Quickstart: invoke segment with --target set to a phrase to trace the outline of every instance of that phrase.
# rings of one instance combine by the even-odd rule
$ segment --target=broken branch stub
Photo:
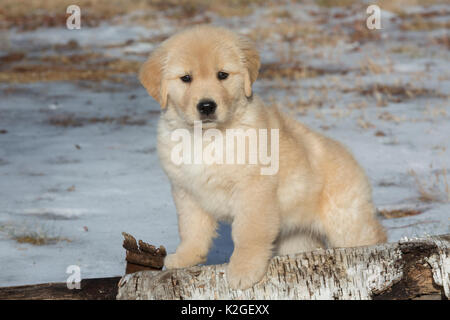
[[[158,249],[154,246],[139,240],[139,247],[135,238],[128,233],[122,232],[124,239],[123,246],[126,250],[126,256],[127,266],[126,273],[133,273],[137,271],[146,270],[160,270],[164,265],[164,259],[167,254],[165,248],[161,245]]]

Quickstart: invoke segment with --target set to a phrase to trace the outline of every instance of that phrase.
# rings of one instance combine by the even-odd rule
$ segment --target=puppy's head
[[[175,108],[177,115],[188,124],[193,124],[194,121],[200,120],[211,125],[225,123],[231,119],[238,106],[242,105],[252,94],[252,84],[257,78],[260,62],[258,53],[249,40],[228,30],[210,26],[198,26],[173,36],[161,44],[151,55],[141,69],[139,77],[141,82],[151,96],[157,100],[163,109],[167,107]]]

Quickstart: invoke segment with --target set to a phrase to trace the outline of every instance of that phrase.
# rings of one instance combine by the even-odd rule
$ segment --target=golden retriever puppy
[[[140,80],[150,95],[160,103],[162,111],[158,126],[158,153],[163,167],[171,182],[173,197],[177,210],[181,242],[175,253],[167,256],[165,262],[167,268],[180,268],[204,263],[216,232],[217,220],[231,221],[234,250],[227,269],[227,280],[232,288],[247,289],[263,278],[270,258],[275,254],[287,254],[329,247],[344,247],[370,245],[387,241],[385,232],[376,218],[371,196],[371,188],[364,172],[352,156],[341,144],[310,129],[274,108],[266,107],[258,97],[252,94],[252,84],[257,78],[260,61],[258,53],[249,40],[226,29],[209,26],[198,26],[173,36],[165,41],[153,52],[140,71]],[[180,144],[174,137],[174,132],[190,133],[189,147],[199,142],[207,144],[229,133],[229,129],[241,130],[249,141],[253,129],[257,134],[267,130],[278,134],[266,134],[267,150],[271,150],[272,160],[279,161],[269,169],[267,163],[237,163],[221,161],[211,162],[185,161],[196,157],[195,147],[191,150],[184,150],[182,162],[174,160],[174,151]],[[238,144],[217,143],[216,154],[239,152]],[[243,148],[246,158],[256,155],[254,149],[248,144]]]

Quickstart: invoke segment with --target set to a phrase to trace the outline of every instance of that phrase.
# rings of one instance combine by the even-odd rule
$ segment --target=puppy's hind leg
[[[383,227],[377,219],[375,213],[375,209],[370,199],[355,195],[344,200],[329,198],[329,203],[326,207],[322,221],[323,227],[325,231],[328,243],[332,247],[349,247],[371,245],[386,242],[387,237]]]

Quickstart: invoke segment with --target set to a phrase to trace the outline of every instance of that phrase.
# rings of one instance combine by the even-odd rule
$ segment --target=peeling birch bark
[[[161,271],[142,271],[124,276],[119,283],[117,299],[295,299],[411,299],[420,298],[445,299],[450,297],[450,234],[433,237],[402,241],[395,243],[365,247],[327,249],[293,255],[275,257],[271,260],[266,277],[252,288],[245,290],[234,290],[229,288],[226,279],[226,265],[197,266],[189,268]]]

